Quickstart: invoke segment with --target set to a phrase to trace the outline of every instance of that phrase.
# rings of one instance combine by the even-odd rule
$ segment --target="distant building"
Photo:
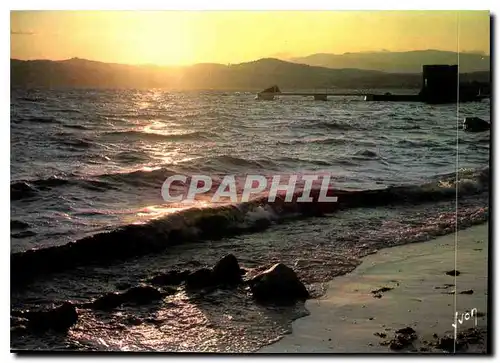
[[[457,101],[458,71],[458,65],[424,65],[422,75],[423,78],[422,83],[422,88],[419,95],[420,95],[422,101],[429,103],[452,103]]]
[[[460,82],[459,71],[458,65],[424,65],[422,75],[422,88],[419,94],[421,101],[432,104],[464,102],[480,100],[482,96],[489,95],[490,89],[488,84],[476,82]]]

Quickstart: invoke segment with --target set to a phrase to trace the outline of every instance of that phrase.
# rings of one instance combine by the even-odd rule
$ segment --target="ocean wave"
[[[63,127],[68,128],[80,130],[89,130],[90,128],[84,125],[74,124],[76,125],[70,124],[63,124]]]
[[[296,163],[306,163],[321,166],[329,166],[333,165],[329,162],[324,160],[310,159],[304,159],[296,157],[292,157],[284,156],[285,157],[280,157],[278,160],[282,162],[287,162],[295,164]]]
[[[15,182],[12,182],[10,186],[10,199],[11,201],[20,200],[26,198],[32,197],[36,194],[36,190],[30,183],[23,181],[19,181]]]
[[[325,138],[316,138],[296,139],[284,141],[285,140],[280,140],[276,143],[279,145],[295,145],[307,144],[330,145],[343,145],[352,143],[357,142],[349,139],[337,137],[338,138],[332,137]],[[369,143],[374,144],[375,143]]]
[[[113,173],[105,174],[94,176],[94,179],[102,180],[111,182],[116,183],[123,183],[136,186],[142,186],[154,185],[160,188],[166,178],[172,175],[176,174],[176,171],[166,168],[159,168],[152,170],[145,170],[143,169],[120,173]]]
[[[77,109],[65,108],[60,108],[62,109],[57,109],[53,110],[56,112],[65,113],[73,114],[77,114],[81,113],[81,111]]]
[[[153,141],[176,141],[199,140],[210,140],[217,136],[216,135],[208,132],[193,132],[182,134],[163,134],[132,130],[128,131],[118,131],[108,132],[102,135],[105,137],[129,139],[133,139]]]
[[[348,123],[343,122],[321,121],[317,121],[306,125],[309,127],[314,127],[321,128],[329,130],[363,130],[367,128],[358,124]]]
[[[93,143],[89,141],[83,139],[75,138],[67,138],[64,140],[60,140],[59,143],[63,145],[78,149],[87,149],[92,147]]]
[[[10,222],[10,226],[11,230],[23,230],[28,228],[31,226],[27,223],[22,221],[16,220],[11,220]]]
[[[17,99],[24,101],[36,103],[43,102],[47,99],[40,97],[20,97]]]
[[[235,168],[246,172],[247,168],[262,169],[271,169],[277,165],[274,162],[268,159],[259,159],[255,160],[249,159],[244,159],[239,157],[227,155],[220,155],[216,156],[204,157],[194,159],[181,163],[182,166],[188,169],[210,172],[217,171],[221,172],[234,170]]]
[[[404,130],[418,130],[422,128],[418,125],[391,125],[390,127],[391,129]],[[402,120],[410,120],[412,121],[416,119],[412,118],[402,118]]]
[[[444,147],[445,145],[441,142],[434,141],[430,140],[420,140],[402,139],[404,140],[399,140],[397,143],[398,146],[409,147],[416,147],[433,148]]]
[[[150,160],[151,158],[147,152],[141,151],[129,150],[131,151],[124,151],[117,153],[113,158],[121,162],[128,163],[146,162]]]
[[[47,178],[43,179],[29,180],[31,181],[23,180],[13,181],[10,185],[11,201],[18,200],[26,198],[34,197],[40,190],[47,190],[53,187],[61,186],[70,183],[70,181],[64,178],[54,176]]]
[[[42,274],[61,271],[83,265],[103,263],[107,264],[115,260],[121,260],[163,251],[169,246],[182,243],[211,239],[219,239],[227,236],[264,230],[274,222],[294,218],[304,218],[332,213],[343,209],[401,204],[417,204],[454,199],[458,188],[459,197],[475,195],[489,191],[489,169],[481,170],[463,170],[459,172],[459,179],[457,183],[454,174],[443,175],[432,182],[420,185],[393,186],[382,189],[359,190],[351,191],[332,189],[327,193],[331,196],[337,196],[337,202],[319,202],[319,189],[313,189],[310,194],[314,202],[306,203],[296,202],[301,192],[296,193],[291,202],[284,202],[284,195],[279,195],[274,202],[269,202],[265,196],[243,203],[203,208],[191,208],[139,225],[128,225],[109,232],[96,234],[65,245],[25,251],[11,254],[11,270],[12,282],[20,285]]]
[[[42,123],[46,124],[51,123],[60,123],[60,121],[54,117],[46,116],[48,117],[42,116],[35,116],[33,117],[29,117],[26,119],[24,120],[26,121],[34,123]]]
[[[54,176],[46,178],[31,180],[26,180],[12,181],[10,187],[11,197],[11,201],[21,200],[22,199],[36,197],[40,191],[49,191],[57,187],[63,187],[71,185],[77,185],[85,189],[100,191],[110,189],[117,189],[112,185],[105,181],[90,179],[79,178],[73,175],[69,175],[67,176]]]
[[[408,116],[402,116],[400,117],[396,117],[397,119],[405,121],[425,121],[426,119],[422,117]],[[417,126],[419,125],[414,125],[418,128],[421,128]]]
[[[379,158],[379,155],[374,151],[367,149],[362,149],[364,150],[360,150],[356,151],[354,155],[358,157],[362,157],[370,159],[374,159]]]

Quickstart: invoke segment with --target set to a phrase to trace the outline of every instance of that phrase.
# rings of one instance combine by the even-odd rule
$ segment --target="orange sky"
[[[234,63],[253,60],[264,57],[277,57],[302,56],[314,53],[337,53],[380,50],[399,51],[425,49],[457,50],[457,34],[459,34],[460,51],[480,51],[489,54],[490,40],[489,11],[254,11],[201,11],[197,12],[163,11],[12,11],[11,16],[11,58],[26,59],[65,59],[76,57],[109,62],[136,64],[148,63],[161,65],[172,64],[189,64],[203,62]]]

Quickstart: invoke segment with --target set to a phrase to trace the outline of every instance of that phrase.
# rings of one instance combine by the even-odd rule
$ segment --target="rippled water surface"
[[[11,126],[11,183],[28,182],[33,194],[12,203],[12,218],[29,224],[33,235],[14,241],[12,247],[15,251],[52,244],[61,244],[88,234],[164,212],[155,208],[163,203],[160,192],[162,182],[175,172],[242,175],[250,173],[329,171],[338,187],[371,188],[399,184],[418,184],[433,176],[454,172],[456,166],[457,110],[455,105],[427,105],[415,103],[391,103],[365,102],[358,98],[337,98],[324,102],[292,97],[270,102],[255,101],[253,94],[212,92],[172,93],[157,91],[101,91],[68,90],[62,91],[13,92]],[[482,134],[466,134],[459,132],[460,168],[487,167],[489,151],[489,137]],[[489,119],[489,102],[462,104],[459,117],[472,115]]]
[[[333,187],[345,190],[377,190],[403,185],[419,188],[427,183],[453,188],[458,156],[460,175],[470,186],[459,193],[459,227],[485,221],[488,211],[488,172],[490,145],[489,133],[468,134],[457,128],[465,116],[476,116],[490,121],[490,101],[457,105],[429,105],[414,103],[366,102],[357,97],[339,97],[323,102],[297,97],[288,97],[273,101],[257,101],[254,94],[242,92],[200,92],[61,90],[13,90],[11,98],[11,250],[24,262],[23,251],[62,245],[124,226],[166,218],[176,210],[162,201],[161,188],[164,179],[174,174],[207,174],[212,176],[258,174],[264,175],[319,172],[331,174]],[[86,263],[39,279],[12,293],[14,308],[39,308],[66,301],[86,302],[104,293],[117,290],[120,283],[137,284],[160,272],[171,269],[193,269],[211,265],[227,253],[234,253],[245,268],[256,271],[279,261],[292,265],[311,290],[320,293],[322,282],[353,269],[362,256],[384,247],[421,240],[452,231],[455,223],[455,200],[424,195],[421,204],[352,208],[326,216],[283,220],[273,217],[268,228],[177,243],[160,253],[141,255],[98,264]],[[286,308],[264,307],[254,303],[246,289],[214,292],[205,296],[191,296],[181,289],[157,305],[137,308],[122,308],[110,315],[82,309],[80,321],[66,336],[29,336],[12,342],[14,347],[44,349],[95,349],[205,351],[252,351],[286,333],[292,319],[305,313],[302,305]],[[265,217],[273,211],[259,207],[243,218]]]

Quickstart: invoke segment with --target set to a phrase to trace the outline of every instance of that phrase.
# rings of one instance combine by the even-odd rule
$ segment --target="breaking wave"
[[[369,207],[402,204],[417,204],[454,199],[458,188],[458,197],[475,195],[489,191],[489,168],[479,170],[463,170],[459,172],[459,178],[457,183],[454,173],[438,177],[435,181],[420,185],[392,186],[382,189],[357,190],[351,191],[332,189],[328,191],[329,196],[338,196],[337,202],[318,202],[319,188],[311,191],[313,202],[307,203],[296,202],[301,192],[296,193],[291,202],[285,202],[283,195],[279,195],[274,202],[269,202],[266,196],[261,196],[248,202],[236,204],[215,206],[204,208],[191,208],[142,224],[127,225],[109,232],[96,234],[65,245],[32,250],[11,254],[11,276],[14,283],[25,282],[45,273],[61,271],[83,265],[108,263],[153,253],[158,253],[175,244],[211,239],[263,230],[272,224],[295,218],[305,218],[323,215],[350,208]]]

